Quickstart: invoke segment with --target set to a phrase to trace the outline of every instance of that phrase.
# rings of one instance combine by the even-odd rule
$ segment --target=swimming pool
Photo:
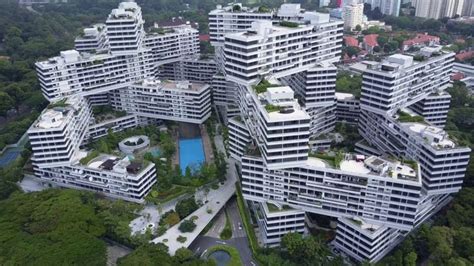
[[[194,138],[192,139],[179,139],[179,158],[180,162],[179,162],[182,173],[184,174],[186,169],[188,166],[192,169],[198,169],[199,167],[205,160],[202,138]]]

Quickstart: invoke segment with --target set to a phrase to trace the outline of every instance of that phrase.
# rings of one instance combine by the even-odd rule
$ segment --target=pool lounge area
[[[188,166],[192,169],[198,169],[201,164],[205,162],[205,157],[203,143],[201,136],[200,138],[182,139],[179,140],[179,163],[182,173],[185,174],[186,169]]]

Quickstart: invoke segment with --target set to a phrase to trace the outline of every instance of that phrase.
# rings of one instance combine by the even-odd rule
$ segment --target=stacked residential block
[[[334,246],[356,260],[378,261],[403,239],[408,233],[426,220],[450,200],[450,195],[460,190],[469,159],[470,149],[456,144],[441,127],[445,125],[450,98],[446,91],[455,55],[432,47],[420,50],[418,55],[393,55],[380,62],[369,62],[364,69],[361,99],[335,93],[337,69],[333,64],[339,61],[342,44],[343,21],[331,19],[328,15],[302,10],[299,4],[285,4],[276,10],[261,8],[251,9],[238,4],[218,8],[209,13],[211,43],[217,52],[214,59],[200,57],[197,31],[188,25],[158,28],[145,32],[140,7],[134,2],[124,2],[111,12],[105,24],[86,29],[83,36],[76,39],[76,50],[64,51],[59,56],[36,64],[42,92],[51,104],[28,131],[33,150],[32,160],[36,176],[54,185],[93,190],[109,196],[140,202],[156,180],[154,164],[136,162],[127,157],[92,153],[80,148],[88,141],[104,136],[110,130],[115,132],[152,121],[169,120],[201,124],[211,115],[211,99],[228,118],[229,137],[228,148],[230,155],[240,163],[242,192],[249,206],[256,212],[262,240],[266,246],[278,246],[283,236],[289,232],[305,233],[305,219],[308,212],[337,218],[337,226]],[[359,133],[365,139],[356,145],[356,153],[329,152],[319,153],[308,145],[323,134],[333,130],[337,119],[359,124]],[[126,115],[110,121],[98,121],[92,117],[92,106],[111,105],[116,111],[124,111]]]
[[[356,260],[376,262],[382,258],[409,233],[448,202],[451,194],[459,191],[469,159],[470,149],[456,144],[440,126],[444,126],[450,98],[445,92],[455,55],[432,47],[421,50],[418,55],[393,55],[380,62],[369,63],[363,71],[363,86],[360,101],[349,95],[335,95],[336,68],[331,64],[339,60],[341,21],[324,20],[324,15],[304,12],[301,20],[288,18],[279,20],[254,22],[244,31],[224,34],[223,50],[226,80],[235,84],[236,100],[241,115],[229,119],[229,154],[241,163],[242,192],[249,205],[256,212],[262,240],[268,246],[278,245],[282,236],[289,232],[305,232],[299,225],[306,219],[300,212],[313,213],[338,218],[337,233],[332,245]],[[359,124],[359,131],[366,141],[358,143],[359,154],[336,152],[316,153],[309,150],[310,139],[333,129],[337,99],[337,112],[344,115],[344,120]],[[355,110],[355,116],[349,115],[350,110]]]
[[[27,132],[33,148],[32,161],[36,177],[49,185],[91,190],[109,196],[141,203],[156,179],[154,163],[140,162],[129,156],[120,157],[107,154],[99,154],[83,149],[84,145],[108,134],[150,123],[158,123],[162,120],[168,120],[201,124],[211,115],[211,91],[210,84],[216,71],[213,59],[200,59],[199,53],[198,31],[187,24],[161,28],[153,27],[149,33],[145,32],[141,9],[135,2],[122,2],[117,9],[112,10],[105,23],[85,29],[83,34],[75,39],[75,50],[64,51],[58,56],[36,64],[38,76],[43,94],[51,103]],[[92,114],[92,107],[110,105],[118,112],[125,114],[104,121],[96,119]],[[162,70],[173,66],[171,73]],[[169,79],[161,81],[157,77]]]

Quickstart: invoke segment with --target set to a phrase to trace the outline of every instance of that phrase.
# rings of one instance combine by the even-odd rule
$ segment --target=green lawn
[[[155,190],[153,190],[146,196],[146,200],[153,203],[157,204],[161,204],[169,201],[187,193],[190,193],[194,191],[194,188],[176,185],[174,185],[170,190],[159,192]]]
[[[233,247],[225,245],[217,245],[208,249],[207,254],[208,255],[215,251],[219,251],[220,250],[228,252],[230,254],[231,258],[227,266],[239,266],[243,265],[241,260],[240,255],[237,249]]]

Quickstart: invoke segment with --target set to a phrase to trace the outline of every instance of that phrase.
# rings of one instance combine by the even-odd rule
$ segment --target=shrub
[[[187,239],[187,237],[181,236],[181,235],[177,237],[177,241],[181,243],[184,243]]]
[[[180,219],[178,214],[174,211],[173,210],[166,212],[161,218],[159,224],[160,225],[167,225],[172,226],[178,223],[179,223]]]
[[[184,233],[188,232],[192,232],[196,227],[196,224],[191,220],[185,220],[180,224],[178,229],[182,232]]]
[[[181,202],[178,202],[175,208],[176,211],[181,219],[183,219],[193,212],[198,209],[198,206],[194,198],[195,197],[191,197],[180,201]]]

